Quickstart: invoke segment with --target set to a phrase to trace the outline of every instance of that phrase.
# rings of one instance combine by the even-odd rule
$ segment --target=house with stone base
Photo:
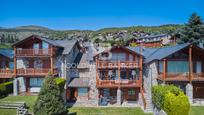
[[[98,91],[96,87],[96,81],[95,77],[96,73],[95,65],[93,62],[93,58],[92,56],[94,52],[95,48],[94,48],[92,43],[84,43],[83,46],[82,52],[78,53],[78,54],[75,59],[73,64],[70,64],[70,75],[70,81],[67,81],[66,92],[66,97],[68,105],[73,106],[83,106],[81,107],[89,106],[93,107],[98,105]]]
[[[13,70],[14,76],[13,75],[14,81],[14,95],[28,95],[38,93],[45,77],[49,75],[55,76],[57,77],[61,77],[67,80],[69,80],[68,74],[68,70],[66,68],[66,64],[69,63],[73,62],[76,56],[80,50],[80,46],[77,40],[51,40],[45,37],[40,36],[36,35],[31,35],[33,36],[28,37],[13,44],[14,50],[14,66]]]
[[[95,56],[94,55],[96,66],[96,87],[98,90],[98,105],[101,106],[115,106],[113,105],[122,106],[126,106],[131,105],[135,106],[138,104],[139,100],[139,94],[143,92],[142,83],[143,60],[143,56],[139,53],[132,50],[128,48],[120,46],[115,46],[100,53]]]
[[[141,54],[145,57],[144,66],[145,69],[143,77],[143,85],[145,90],[147,94],[146,99],[150,99],[151,100],[151,87],[155,85],[162,84],[172,84],[177,86],[184,91],[185,94],[189,97],[189,101],[193,104],[203,100],[204,98],[204,74],[203,76],[204,70],[204,49],[194,44],[180,44],[182,45],[178,45],[161,48],[144,48]],[[147,104],[152,107],[151,101],[150,100]],[[134,50],[138,51],[138,47]]]

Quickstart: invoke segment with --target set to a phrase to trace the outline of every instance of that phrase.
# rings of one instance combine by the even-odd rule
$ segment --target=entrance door
[[[70,88],[70,101],[76,101],[77,99],[78,93],[77,88]]]

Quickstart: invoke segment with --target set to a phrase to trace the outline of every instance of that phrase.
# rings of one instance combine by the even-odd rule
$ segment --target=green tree
[[[66,115],[68,111],[67,110],[66,106],[64,104],[63,98],[62,98],[59,86],[56,83],[56,82],[53,77],[47,77],[44,82],[37,99],[34,106],[34,114],[37,115]]]
[[[180,35],[180,38],[179,43],[196,43],[198,44],[200,42],[204,42],[204,25],[202,20],[200,16],[199,16],[195,13],[193,13],[190,17],[187,24],[184,24],[186,25],[177,31]]]

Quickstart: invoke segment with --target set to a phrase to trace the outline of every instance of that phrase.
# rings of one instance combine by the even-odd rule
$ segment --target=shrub
[[[163,86],[159,85],[158,86],[154,86],[152,89],[152,100],[155,105],[158,109],[164,109],[165,112],[169,115],[188,115],[189,109],[190,109],[190,105],[188,99],[188,97],[184,94],[182,90],[175,86],[171,85],[167,85]],[[185,111],[185,114],[181,114],[181,111]]]
[[[2,98],[13,92],[13,82],[4,82],[6,83],[1,83],[0,86],[0,98]]]
[[[66,83],[66,80],[62,78],[56,78],[54,79],[56,83],[59,87],[60,91],[63,92],[65,83]]]
[[[164,101],[164,97],[166,93],[171,92],[177,95],[180,93],[178,92],[182,92],[181,89],[180,89],[173,85],[167,85],[163,86],[159,85],[158,86],[154,86],[152,89],[152,98],[153,102],[156,106],[157,108],[161,109],[163,107]]]
[[[42,87],[41,88],[40,92],[34,106],[34,114],[37,115],[66,115],[67,113],[68,112],[63,100],[59,87],[53,77],[47,77],[44,82]]]
[[[177,95],[176,95],[172,93],[168,92],[169,93],[165,94],[164,103],[164,108],[163,108],[165,112],[169,115],[188,115],[189,113],[190,108],[190,104],[188,100],[188,97],[182,92],[181,92]]]

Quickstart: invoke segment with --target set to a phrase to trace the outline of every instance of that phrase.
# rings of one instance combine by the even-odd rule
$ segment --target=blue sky
[[[141,25],[148,26],[166,24],[181,24],[185,23],[192,12],[195,12],[204,18],[204,0],[0,0],[0,26],[7,27],[12,27],[24,25],[38,25],[45,26],[50,28],[59,30],[76,29],[83,29],[96,30],[101,28],[110,27],[123,27]]]

